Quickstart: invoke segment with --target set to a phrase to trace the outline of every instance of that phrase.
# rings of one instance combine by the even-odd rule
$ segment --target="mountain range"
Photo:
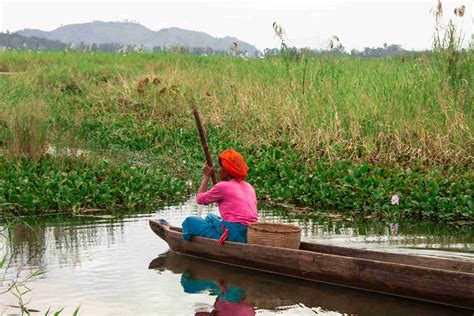
[[[205,48],[209,47],[216,51],[229,51],[235,41],[237,44],[237,50],[252,56],[258,51],[256,47],[248,43],[241,41],[234,37],[227,36],[222,38],[217,38],[203,32],[193,31],[174,27],[153,31],[138,23],[132,22],[109,22],[95,21],[90,23],[74,24],[62,26],[52,31],[44,31],[36,29],[26,29],[16,32],[22,36],[43,38],[78,45],[82,43],[87,45],[111,43],[125,45],[141,45],[148,48],[159,47],[166,49],[175,47],[196,48]]]

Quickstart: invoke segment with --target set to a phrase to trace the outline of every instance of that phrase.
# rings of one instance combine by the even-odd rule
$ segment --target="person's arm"
[[[206,162],[203,168],[203,174],[204,176],[199,189],[198,194],[207,192],[209,180],[211,176],[214,171],[214,167],[212,166],[207,165],[207,163]]]
[[[209,167],[206,163],[203,169],[204,178],[201,183],[196,199],[196,203],[202,205],[207,205],[211,203],[220,201],[224,197],[219,183],[214,186],[208,191],[208,185],[211,175],[214,170],[213,166]]]

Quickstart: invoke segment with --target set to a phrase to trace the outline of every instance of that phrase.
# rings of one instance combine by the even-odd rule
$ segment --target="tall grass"
[[[19,74],[0,77],[0,91],[5,97],[0,100],[0,141],[5,155],[12,157],[29,155],[20,153],[42,153],[56,160],[40,148],[55,142],[55,147],[78,147],[91,153],[95,160],[108,160],[109,166],[127,164],[140,168],[152,168],[154,177],[161,182],[160,173],[183,179],[197,177],[198,166],[194,164],[201,156],[193,120],[186,97],[190,95],[195,98],[206,126],[214,152],[231,146],[244,151],[252,162],[261,163],[257,169],[268,175],[269,183],[262,181],[261,186],[271,191],[275,181],[290,181],[272,166],[267,164],[287,163],[297,175],[298,188],[281,192],[287,199],[306,197],[300,201],[319,202],[304,186],[315,181],[307,176],[321,169],[315,165],[324,162],[325,168],[349,168],[377,163],[388,168],[380,177],[390,176],[389,168],[426,168],[426,175],[436,168],[448,169],[454,182],[456,172],[464,178],[469,177],[474,149],[472,133],[473,123],[472,100],[472,77],[466,77],[467,84],[453,86],[449,75],[440,67],[434,54],[429,54],[381,59],[368,59],[338,56],[298,59],[241,59],[223,56],[202,57],[164,53],[120,55],[85,53],[53,53],[5,52],[0,55],[0,62]],[[353,205],[354,195],[338,196],[326,195],[321,207]],[[118,196],[113,188],[105,196],[119,199],[111,204],[125,204],[123,198],[131,188],[126,183]],[[153,192],[138,187],[133,204],[140,200],[153,201]],[[95,177],[91,171],[87,186],[91,190],[89,199],[94,199]],[[362,194],[357,204],[369,209],[375,206]],[[100,202],[90,200],[79,205],[108,205],[102,197]],[[381,189],[374,201],[381,202],[389,193]],[[161,187],[173,194],[184,189],[175,187],[167,190],[167,179]],[[327,179],[328,191],[334,184],[332,177],[340,171],[328,169],[334,175]],[[471,74],[474,70],[471,65],[461,64],[462,72]],[[434,194],[432,204],[427,203],[421,208],[431,210],[439,198]],[[79,187],[71,189],[75,202],[81,195]],[[41,113],[15,116],[10,113],[23,113],[35,109]],[[459,52],[466,58],[472,58],[473,52],[469,50]],[[470,189],[461,183],[458,192]],[[442,181],[442,175],[435,171],[437,181]],[[16,125],[27,128],[15,133]],[[71,139],[72,145],[63,143],[63,139]],[[394,188],[404,183],[397,180]],[[61,197],[64,205],[72,205]],[[344,203],[333,202],[341,197]],[[97,185],[110,182],[100,180]],[[118,173],[125,175],[120,167]]]
[[[324,154],[331,159],[344,159],[365,160],[375,155],[385,161],[420,161],[426,164],[463,164],[471,162],[472,146],[472,107],[463,105],[472,103],[472,83],[470,75],[462,79],[465,84],[454,87],[450,84],[451,78],[438,67],[435,54],[403,61],[399,58],[369,60],[345,57],[309,59],[303,62],[274,59],[264,60],[242,60],[224,57],[201,57],[164,55],[95,55],[48,53],[37,55],[33,53],[4,53],[0,57],[3,64],[12,64],[29,54],[33,57],[27,72],[12,79],[3,79],[2,90],[25,90],[14,81],[32,82],[24,95],[36,96],[36,100],[27,106],[23,97],[2,107],[3,125],[7,124],[13,137],[8,143],[13,153],[37,152],[48,137],[43,132],[47,123],[49,133],[59,133],[58,124],[80,124],[83,117],[102,115],[106,113],[134,116],[145,122],[152,120],[154,124],[174,124],[191,127],[185,100],[180,97],[184,91],[199,96],[204,119],[216,127],[226,129],[240,138],[249,146],[269,145],[275,142],[287,142],[309,156]],[[144,91],[138,91],[139,79],[159,77],[161,82],[155,86],[149,83]],[[291,81],[283,74],[288,71],[297,78],[303,70],[305,90],[302,94],[301,82]],[[472,74],[472,66],[462,64],[462,72]],[[472,58],[472,51],[460,52],[466,58]],[[33,106],[34,103],[42,103],[48,106]]]
[[[26,104],[22,102],[13,108],[9,109],[3,113],[3,117],[7,112],[7,116],[3,122],[6,129],[4,142],[7,150],[10,154],[16,157],[24,157],[38,159],[43,156],[47,146],[48,140],[48,128],[50,127],[48,122],[50,115],[48,107],[33,101]]]
[[[474,63],[473,54],[468,54],[464,53],[465,42],[466,38],[459,25],[461,24],[465,14],[465,6],[463,5],[454,9],[454,14],[445,25],[442,20],[444,14],[442,1],[438,0],[438,3],[434,11],[435,23],[435,29],[433,41],[433,50],[436,63],[442,73],[443,73],[449,78],[449,82],[454,92],[455,101],[459,106],[466,107],[472,107],[472,88],[473,78],[472,64]],[[472,50],[472,42],[470,48]]]

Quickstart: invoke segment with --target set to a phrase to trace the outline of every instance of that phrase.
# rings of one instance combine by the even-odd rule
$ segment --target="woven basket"
[[[252,223],[248,225],[247,243],[252,244],[256,244],[275,247],[298,249],[300,245],[301,237],[301,231],[300,227],[294,225],[275,223]]]

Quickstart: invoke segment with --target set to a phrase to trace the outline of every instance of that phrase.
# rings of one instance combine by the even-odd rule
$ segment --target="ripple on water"
[[[31,299],[30,307],[45,311],[50,307],[58,309],[65,306],[64,314],[71,314],[76,306],[81,305],[81,315],[127,315],[138,314],[191,315],[198,311],[208,312],[215,308],[218,295],[208,290],[191,294],[183,285],[183,276],[190,272],[204,280],[216,282],[222,281],[229,286],[235,286],[243,291],[250,307],[256,309],[259,315],[285,314],[290,315],[307,315],[311,314],[336,315],[347,313],[364,314],[371,313],[374,309],[382,313],[389,311],[394,315],[418,314],[422,315],[453,314],[460,311],[427,304],[286,278],[209,263],[199,260],[173,256],[168,253],[168,245],[151,232],[148,223],[148,217],[166,218],[172,225],[179,225],[189,215],[203,216],[209,212],[217,213],[216,207],[197,207],[192,200],[185,204],[160,209],[156,212],[111,218],[51,218],[13,227],[11,236],[8,240],[0,239],[0,250],[11,255],[8,267],[0,272],[12,280],[20,270],[21,279],[36,270],[47,271],[44,275],[28,283],[32,290],[24,299]],[[316,218],[307,220],[294,217],[280,217],[278,213],[262,210],[262,217],[267,221],[294,223],[302,228],[302,240],[328,244],[385,251],[474,260],[472,227],[461,230],[445,230],[398,222],[398,231],[393,233],[391,223],[374,223],[332,222],[326,219]],[[3,304],[16,304],[14,296],[8,296]],[[151,262],[161,262],[161,266],[149,269]],[[5,313],[13,313],[18,311],[9,310]]]

